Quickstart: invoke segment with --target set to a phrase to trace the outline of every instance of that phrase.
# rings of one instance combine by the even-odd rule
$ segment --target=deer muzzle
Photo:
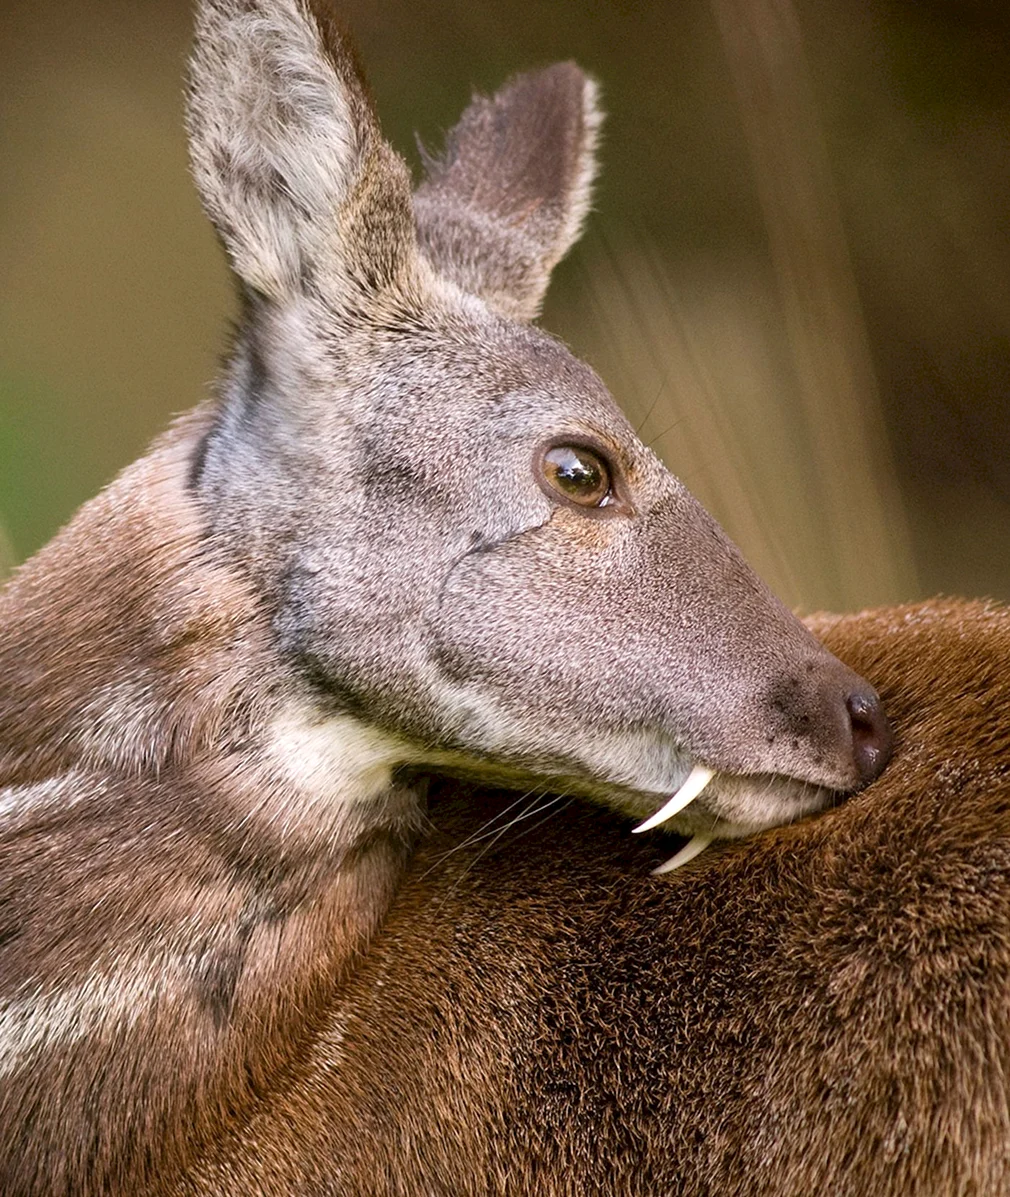
[[[806,813],[801,804],[820,805],[839,793],[850,793],[872,783],[885,769],[893,750],[893,733],[877,692],[826,652],[815,667],[808,664],[806,672],[820,675],[813,687],[801,687],[793,677],[772,687],[766,704],[778,716],[779,733],[771,732],[765,737],[770,751],[768,772],[754,774],[748,787],[748,775],[733,767],[721,769],[714,764],[720,753],[712,753],[713,764],[696,763],[676,792],[652,815],[633,829],[639,834],[672,821],[699,799],[716,814],[711,832],[695,832],[684,847],[654,871],[658,874],[668,873],[696,858],[715,837],[724,838],[736,820],[726,817],[741,795],[752,791],[766,798],[777,790],[783,800],[792,789],[799,814]],[[775,752],[778,740],[786,738],[785,755],[792,767],[785,777],[775,767],[775,758],[783,759],[782,748]],[[713,792],[721,792],[713,804]]]

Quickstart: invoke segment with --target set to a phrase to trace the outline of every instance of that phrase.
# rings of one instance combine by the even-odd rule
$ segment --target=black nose
[[[868,784],[879,776],[890,759],[893,747],[893,736],[889,722],[883,711],[880,699],[873,690],[851,692],[846,700],[846,706],[850,717],[854,760],[862,785]]]

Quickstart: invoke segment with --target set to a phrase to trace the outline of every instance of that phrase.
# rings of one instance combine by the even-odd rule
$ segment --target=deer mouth
[[[689,835],[688,842],[666,861],[653,870],[654,875],[668,874],[695,859],[715,840],[736,839],[768,828],[767,809],[770,798],[790,813],[775,819],[773,825],[781,825],[822,810],[839,798],[836,791],[794,778],[776,775],[753,775],[725,774],[697,763],[673,796],[633,830],[636,834],[652,830],[677,819],[677,831]],[[759,808],[762,816],[755,818]]]

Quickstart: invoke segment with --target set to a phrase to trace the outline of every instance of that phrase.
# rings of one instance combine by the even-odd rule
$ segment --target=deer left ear
[[[323,0],[199,0],[190,75],[188,122],[193,170],[204,204],[225,245],[237,274],[251,290],[280,303],[303,290],[309,282],[336,306],[356,316],[394,290],[408,291],[418,257],[409,173],[383,137],[348,44],[328,16]]]
[[[444,156],[428,163],[428,177],[415,194],[414,205],[421,249],[439,272],[505,315],[528,322],[538,314],[553,269],[577,239],[589,207],[596,172],[595,149],[602,120],[595,82],[569,61],[516,77],[491,99],[476,97],[448,137]]]

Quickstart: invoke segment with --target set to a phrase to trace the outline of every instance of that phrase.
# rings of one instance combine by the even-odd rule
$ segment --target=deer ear
[[[596,170],[595,147],[602,116],[597,105],[597,85],[570,61],[516,77],[492,99],[476,97],[448,137],[444,156],[428,163],[428,179],[417,191],[414,202],[421,250],[438,271],[504,314],[531,321],[539,311],[552,270],[576,240],[589,207]]]
[[[350,48],[331,21],[307,0],[200,0],[190,73],[188,123],[193,170],[203,202],[225,245],[237,274],[251,289],[277,300],[309,286],[351,311],[360,310],[363,298],[401,282],[417,257],[409,173],[383,138]]]

